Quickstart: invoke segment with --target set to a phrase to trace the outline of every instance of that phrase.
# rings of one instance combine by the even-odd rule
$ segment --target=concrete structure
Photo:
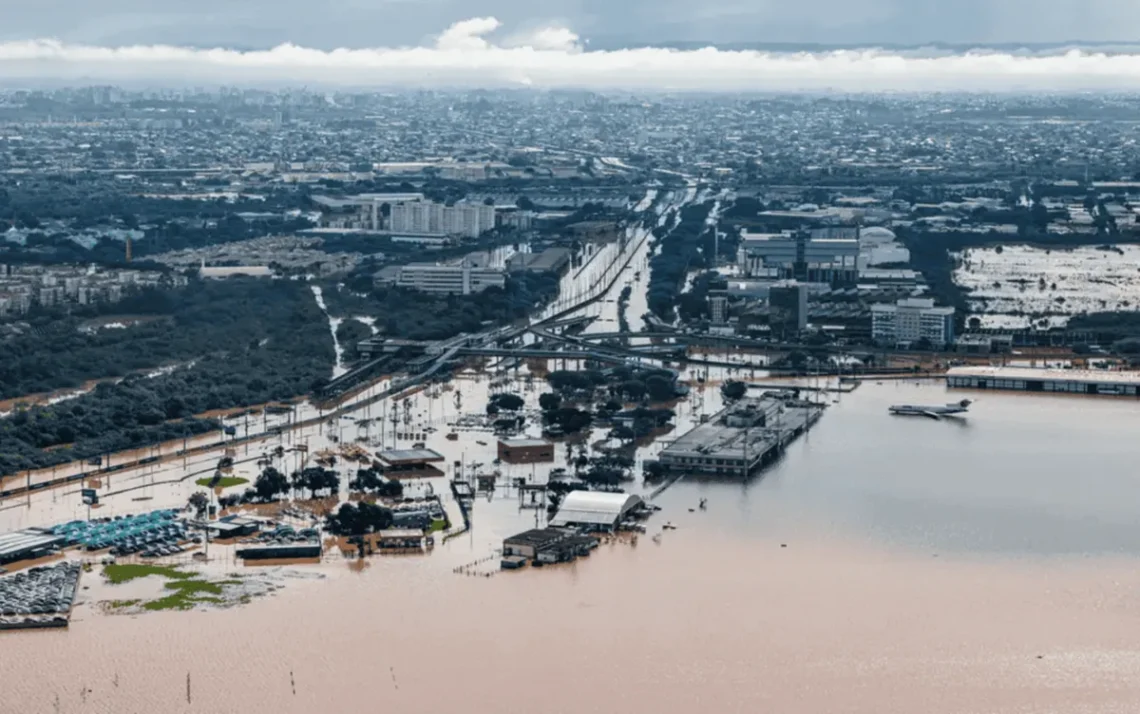
[[[553,443],[540,439],[524,439],[507,439],[498,441],[498,458],[507,463],[527,463],[552,462],[555,456]]]
[[[529,559],[534,559],[540,550],[551,546],[573,535],[572,531],[550,528],[544,529],[532,529],[508,538],[503,541],[503,556],[518,556]]]
[[[423,264],[423,263],[401,266],[395,280],[397,286],[433,294],[454,294],[465,295],[481,292],[491,287],[504,288],[506,279],[504,271],[498,269],[473,267],[468,260],[456,265]]]
[[[707,422],[696,427],[662,451],[658,459],[667,470],[745,478],[781,451],[784,446],[805,431],[822,414],[822,408],[817,405],[801,401],[790,393],[767,394],[759,399],[745,399],[724,409]]]
[[[723,295],[713,295],[709,297],[710,319],[713,324],[718,325],[723,325],[728,323],[728,298]]]
[[[1140,372],[1129,371],[1021,368],[1007,367],[957,367],[949,369],[946,376],[948,388],[993,389],[1054,393],[1064,393],[1137,397],[1140,393]]]
[[[742,237],[738,257],[741,269],[746,276],[767,277],[834,284],[852,284],[858,280],[859,237],[850,238],[816,237],[804,231],[770,234],[753,234],[745,233]]]
[[[769,324],[773,334],[784,336],[797,335],[806,328],[808,315],[808,286],[800,283],[788,283],[780,285],[775,285],[770,288],[768,294],[770,311],[769,316]]]
[[[630,494],[587,491],[571,491],[563,500],[558,512],[550,522],[552,527],[580,527],[592,530],[613,530],[634,511],[644,505],[642,499],[638,496]]]
[[[894,304],[877,304],[872,306],[872,337],[876,342],[906,347],[925,339],[935,346],[944,346],[954,343],[954,307],[936,307],[932,298],[905,298]]]

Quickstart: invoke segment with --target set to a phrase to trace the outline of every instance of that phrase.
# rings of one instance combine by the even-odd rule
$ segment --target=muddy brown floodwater
[[[1135,599],[1140,574],[1131,562],[1110,560],[1050,565],[934,559],[852,540],[837,542],[788,533],[786,549],[777,538],[732,538],[698,527],[706,513],[685,518],[658,544],[604,546],[592,557],[569,566],[480,578],[457,576],[422,559],[393,558],[319,582],[298,584],[250,607],[207,613],[82,618],[67,631],[11,634],[0,638],[0,663],[5,711],[32,712],[60,712],[349,712],[455,710],[482,712],[645,712],[649,711],[939,713],[1134,712],[1140,699],[1140,607]],[[186,703],[186,674],[191,674],[192,702]]]

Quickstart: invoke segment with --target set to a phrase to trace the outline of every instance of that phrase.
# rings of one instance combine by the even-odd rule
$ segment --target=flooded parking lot
[[[1063,326],[1070,316],[1087,312],[1130,310],[1140,302],[1140,246],[1124,245],[1101,248],[1047,249],[1013,245],[996,248],[973,248],[954,255],[960,266],[954,272],[954,283],[970,291],[969,298],[983,327],[1004,328]]]

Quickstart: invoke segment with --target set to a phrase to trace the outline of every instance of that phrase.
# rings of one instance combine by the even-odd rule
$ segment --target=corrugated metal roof
[[[567,495],[555,517],[551,520],[550,525],[555,526],[571,524],[585,524],[612,525],[626,513],[641,503],[642,499],[638,496],[630,494],[584,491],[572,491]]]

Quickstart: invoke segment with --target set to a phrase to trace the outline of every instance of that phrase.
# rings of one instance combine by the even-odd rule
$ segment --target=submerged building
[[[588,491],[573,491],[567,494],[555,516],[550,521],[551,527],[578,527],[590,530],[602,530],[611,531],[645,505],[639,496],[631,494]]]
[[[1023,368],[1013,367],[979,367],[955,367],[946,372],[947,387],[954,388],[1012,390],[1035,392],[1140,397],[1140,372],[1128,371]]]
[[[785,446],[809,428],[822,414],[822,406],[801,400],[792,393],[769,393],[759,398],[743,400],[727,407],[707,422],[699,425],[662,451],[659,459],[662,466],[671,471],[744,478],[776,456]]]

